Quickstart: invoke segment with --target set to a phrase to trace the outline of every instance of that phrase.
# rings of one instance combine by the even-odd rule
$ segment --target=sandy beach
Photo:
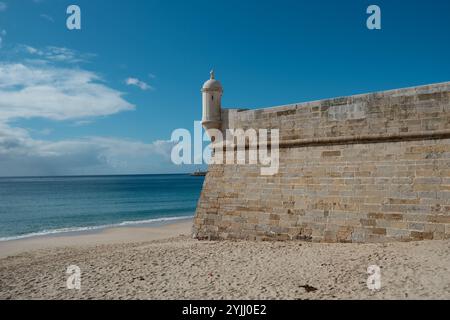
[[[0,243],[0,299],[7,299],[450,299],[450,241],[433,241],[381,244],[327,244],[303,242],[249,242],[237,241],[211,242],[194,240],[190,237],[191,221],[155,227],[107,229],[93,234],[54,236],[4,242]],[[81,290],[68,290],[66,286],[66,270],[69,265],[78,265],[81,270]],[[367,288],[367,269],[368,265],[378,265],[381,269],[381,291],[372,291]]]

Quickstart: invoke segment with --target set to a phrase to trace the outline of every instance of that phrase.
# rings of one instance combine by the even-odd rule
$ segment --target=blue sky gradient
[[[51,61],[51,67],[89,71],[100,77],[103,86],[122,94],[121,99],[134,106],[134,110],[98,113],[85,117],[71,116],[66,119],[56,119],[43,115],[5,117],[3,125],[9,133],[18,128],[26,130],[26,138],[33,142],[54,143],[91,139],[89,143],[95,143],[99,137],[145,144],[169,140],[173,130],[177,128],[193,129],[193,121],[201,118],[201,85],[208,77],[210,68],[216,69],[216,76],[224,86],[223,107],[257,108],[439,82],[450,81],[450,2],[445,0],[385,1],[274,1],[208,1],[76,0],[0,0],[6,6],[0,13],[0,34],[3,29],[0,53],[0,64],[34,64],[38,58],[49,57],[18,49],[26,47],[45,52],[49,47],[66,48],[77,57],[76,61]],[[174,167],[165,156],[149,154],[137,162],[126,160],[126,151],[118,158],[112,154],[102,155],[99,150],[90,155],[70,151],[71,160],[52,162],[49,170],[41,151],[17,167],[17,158],[8,151],[0,152],[1,175],[26,175],[106,173],[148,173],[190,171],[189,167]],[[71,4],[79,4],[82,14],[82,31],[69,31],[66,27],[66,7]],[[373,3],[380,6],[382,14],[382,30],[367,30],[366,25],[366,8]],[[125,83],[128,78],[137,79],[149,86],[144,89]],[[122,164],[111,168],[101,163],[105,159]],[[76,157],[96,160],[77,162]],[[0,101],[0,109],[9,102]],[[49,63],[38,68],[51,68]]]

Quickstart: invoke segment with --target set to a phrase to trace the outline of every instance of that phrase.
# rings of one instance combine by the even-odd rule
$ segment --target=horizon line
[[[146,173],[140,174],[97,174],[75,175],[50,175],[22,176],[0,176],[0,179],[15,178],[66,178],[87,177],[113,177],[134,176],[145,176],[166,175],[188,175],[192,173],[193,172],[186,172],[184,173],[154,173],[144,174]]]

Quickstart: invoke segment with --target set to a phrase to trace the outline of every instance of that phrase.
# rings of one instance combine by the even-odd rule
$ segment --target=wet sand
[[[5,241],[0,242],[0,259],[12,255],[42,249],[60,248],[70,246],[87,246],[107,244],[120,244],[165,239],[181,235],[190,235],[192,224],[192,219],[187,219],[176,222],[166,223],[158,226],[140,227],[123,227],[109,228],[87,232],[62,233],[57,235],[41,236],[17,240]]]

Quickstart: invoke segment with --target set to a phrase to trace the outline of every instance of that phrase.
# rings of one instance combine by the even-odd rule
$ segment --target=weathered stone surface
[[[257,110],[223,110],[223,130],[230,128],[280,129],[280,171],[274,176],[260,176],[260,165],[210,165],[197,208],[193,231],[195,237],[207,239],[294,240],[333,242],[371,242],[402,241],[450,238],[450,82],[426,86]]]

